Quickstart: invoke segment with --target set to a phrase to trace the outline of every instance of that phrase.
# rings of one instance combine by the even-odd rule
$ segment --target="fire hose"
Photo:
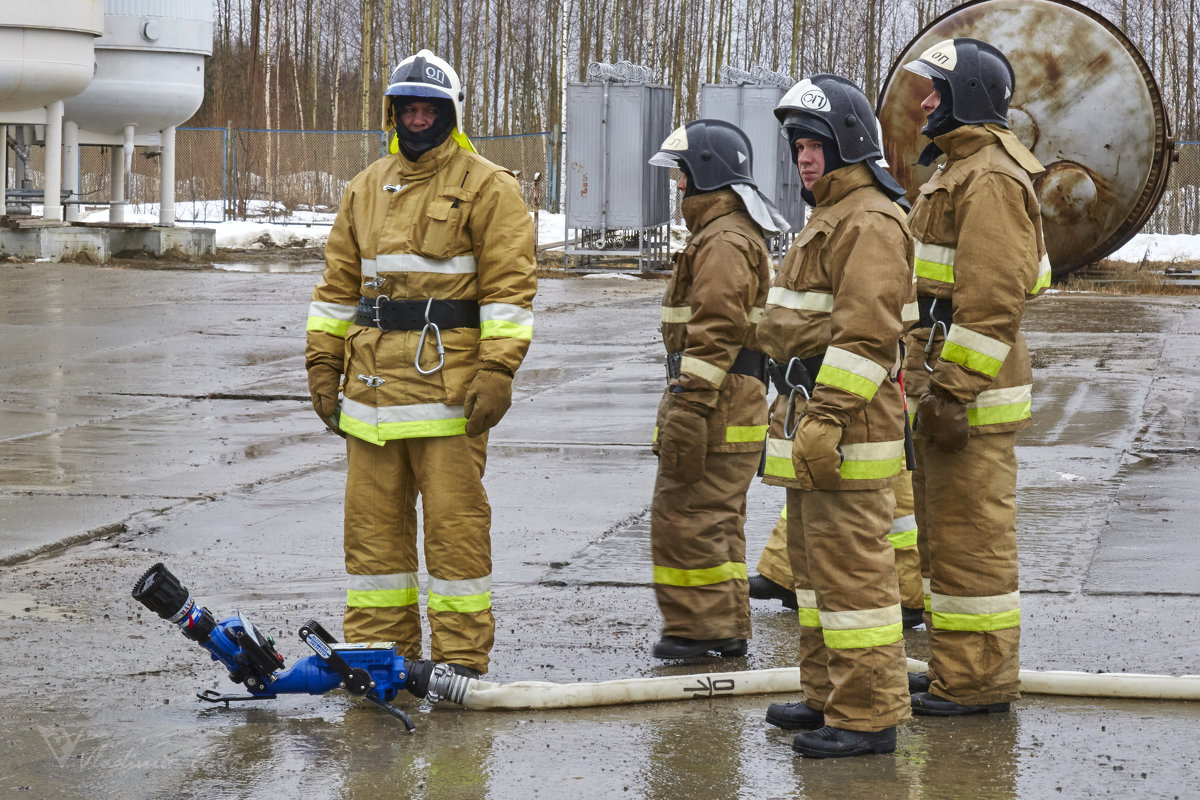
[[[571,684],[531,681],[500,684],[459,675],[450,665],[399,657],[392,642],[361,644],[338,643],[320,624],[311,620],[299,629],[299,637],[315,653],[287,668],[271,637],[264,637],[242,613],[217,622],[210,612],[194,600],[186,587],[161,562],[147,571],[134,586],[133,597],[160,616],[178,626],[186,637],[198,643],[228,670],[230,680],[243,685],[249,694],[231,695],[205,689],[196,695],[207,702],[268,700],[285,693],[322,694],[338,688],[373,703],[400,719],[410,733],[414,726],[406,712],[392,704],[400,688],[433,704],[446,700],[473,710],[515,710],[572,708],[730,696],[802,692],[800,670],[796,667],[709,673],[698,673]],[[1200,700],[1200,675],[1171,676],[1128,673],[1098,673],[1020,670],[1022,693],[1133,699]],[[908,658],[907,669],[911,672],[925,671],[926,663]]]

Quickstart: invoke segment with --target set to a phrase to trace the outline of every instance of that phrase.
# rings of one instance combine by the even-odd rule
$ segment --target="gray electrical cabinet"
[[[745,132],[751,143],[753,159],[753,172],[758,188],[773,201],[792,226],[792,234],[798,233],[804,222],[805,205],[800,196],[802,185],[787,139],[781,135],[779,123],[773,111],[788,89],[773,85],[735,84],[706,84],[701,87],[701,117],[719,119],[735,124]]]
[[[566,90],[565,173],[565,205],[566,229],[580,232],[573,243],[567,243],[567,255],[637,255],[645,266],[665,267],[665,242],[670,213],[670,185],[665,171],[647,164],[671,131],[671,89],[661,85],[594,81],[585,83],[569,83]]]

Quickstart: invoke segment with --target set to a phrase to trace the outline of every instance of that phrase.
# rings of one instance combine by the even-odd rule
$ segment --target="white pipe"
[[[161,132],[160,172],[160,209],[159,224],[163,226],[173,226],[176,220],[175,215],[175,189],[176,127],[168,127]]]
[[[64,216],[67,221],[72,222],[78,221],[80,214],[80,199],[81,185],[79,151],[79,127],[77,122],[66,120],[63,124],[63,185],[70,193],[70,202],[65,208]]]
[[[649,678],[635,678],[592,683],[561,684],[533,681],[500,684],[468,678],[460,705],[473,710],[512,710],[573,708],[677,700],[707,699],[711,697],[802,692],[800,670],[794,667],[732,672],[689,674]],[[1139,699],[1200,700],[1200,675],[1171,676],[1128,673],[1097,673],[1020,670],[1021,692],[1033,694]],[[924,662],[908,659],[908,671],[921,672],[927,668]],[[459,692],[452,690],[447,694],[452,700]]]
[[[63,217],[63,209],[61,199],[62,177],[64,101],[56,100],[47,107],[48,113],[44,140],[45,144],[44,191],[43,219],[53,221],[61,221]]]
[[[113,146],[111,150],[110,173],[110,198],[109,221],[115,223],[125,222],[125,192],[124,161],[122,149]]]

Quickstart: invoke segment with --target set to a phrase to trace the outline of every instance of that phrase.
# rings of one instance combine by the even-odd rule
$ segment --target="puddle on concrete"
[[[24,620],[61,621],[73,619],[74,615],[69,609],[41,603],[33,595],[13,592],[0,592],[0,620]]]
[[[255,273],[312,273],[319,274],[323,272],[325,265],[323,261],[296,261],[280,260],[278,261],[246,262],[229,262],[213,263],[213,268],[221,271]]]

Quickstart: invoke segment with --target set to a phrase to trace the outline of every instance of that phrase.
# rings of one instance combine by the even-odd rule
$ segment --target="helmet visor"
[[[680,154],[661,150],[649,159],[648,163],[652,166],[667,168],[675,168],[679,166],[681,162]]]
[[[926,78],[932,79],[937,78],[942,79],[946,77],[941,70],[922,60],[919,59],[914,61],[904,64],[904,69]]]

